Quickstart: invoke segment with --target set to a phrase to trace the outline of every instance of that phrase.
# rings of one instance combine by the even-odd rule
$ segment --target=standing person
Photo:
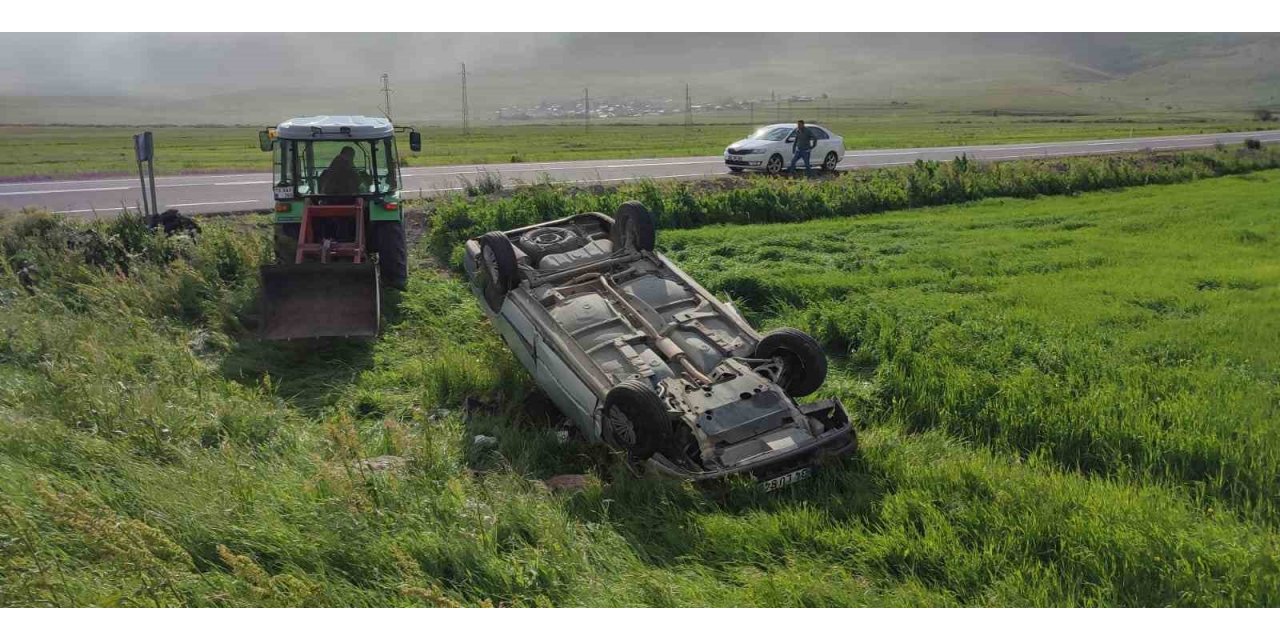
[[[811,177],[811,154],[812,150],[817,144],[817,138],[807,129],[803,120],[799,120],[794,134],[793,153],[793,157],[790,164],[789,171],[794,172],[796,168],[797,161],[803,159],[806,173],[806,177]]]

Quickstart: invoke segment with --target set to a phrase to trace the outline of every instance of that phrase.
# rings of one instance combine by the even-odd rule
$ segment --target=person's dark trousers
[[[789,171],[794,172],[796,168],[797,161],[803,159],[805,167],[806,177],[811,177],[811,149],[795,149],[793,152],[794,154],[790,164]]]

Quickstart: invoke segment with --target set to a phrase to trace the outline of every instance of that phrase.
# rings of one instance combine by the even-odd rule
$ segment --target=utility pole
[[[584,87],[584,130],[589,131],[590,123],[590,112],[589,89]]]
[[[461,66],[462,96],[463,135],[469,136],[469,108],[467,90],[467,74],[464,62]]]
[[[686,83],[685,110],[685,125],[689,126],[693,124],[693,119],[691,98],[689,85]]]
[[[381,76],[382,87],[380,91],[384,93],[384,98],[385,106],[383,111],[384,115],[388,120],[392,120],[391,103],[390,95],[392,91],[389,86],[389,75],[384,72]]]

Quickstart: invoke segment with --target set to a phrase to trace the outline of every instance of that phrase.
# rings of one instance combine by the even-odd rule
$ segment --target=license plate
[[[760,482],[765,491],[773,491],[800,481],[812,476],[812,468],[805,467],[771,479]]]
[[[282,187],[278,186],[274,188],[274,197],[280,199],[288,199],[294,197],[294,188],[291,186],[286,186]]]
[[[740,162],[744,160],[743,157],[739,156],[729,156],[729,160],[731,161]]]

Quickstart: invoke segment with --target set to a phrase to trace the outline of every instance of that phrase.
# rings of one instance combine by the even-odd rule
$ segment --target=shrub
[[[503,182],[500,174],[486,170],[479,170],[474,182],[464,176],[460,178],[464,193],[468,196],[472,196],[489,195],[501,192],[503,187]]]

